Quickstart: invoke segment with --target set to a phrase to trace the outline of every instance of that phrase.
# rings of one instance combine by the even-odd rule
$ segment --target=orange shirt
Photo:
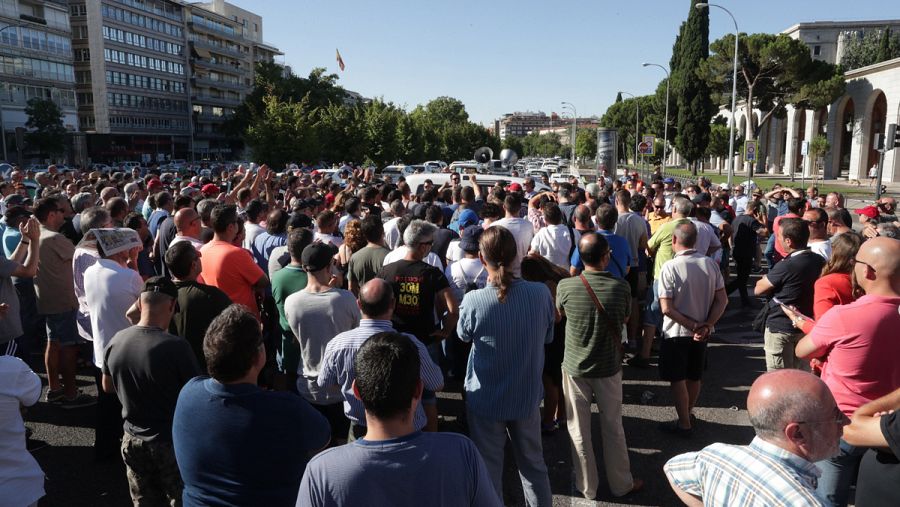
[[[234,303],[246,306],[259,319],[259,311],[253,287],[260,278],[265,276],[248,251],[227,242],[212,240],[201,248],[201,260],[202,268],[201,275],[205,283],[216,287],[225,292]]]

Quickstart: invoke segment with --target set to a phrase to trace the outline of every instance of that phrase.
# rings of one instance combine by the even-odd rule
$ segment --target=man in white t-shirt
[[[175,243],[184,241],[189,242],[198,252],[203,245],[203,243],[200,238],[202,227],[201,217],[194,208],[186,207],[177,211],[174,217],[174,222],[176,229],[176,236],[169,245],[170,248]]]
[[[811,251],[818,254],[827,260],[831,258],[832,246],[829,240],[827,231],[829,220],[827,212],[820,208],[812,208],[803,213],[803,219],[808,222],[808,226],[810,234],[807,245]]]
[[[343,239],[335,234],[338,226],[338,218],[337,213],[327,210],[320,213],[316,218],[316,231],[314,234],[314,241],[330,243],[338,249],[343,243]]]
[[[496,226],[501,226],[510,231],[515,239],[517,247],[517,255],[511,268],[512,273],[516,277],[521,276],[521,262],[530,249],[532,240],[534,236],[534,229],[533,225],[529,220],[519,217],[521,206],[520,198],[514,194],[506,195],[503,206],[505,217],[490,224],[491,227]]]
[[[395,199],[390,205],[390,210],[393,218],[384,223],[385,238],[384,236],[385,243],[388,249],[392,250],[396,249],[400,242],[401,236],[402,236],[399,229],[399,222],[407,212],[407,209],[404,205],[402,199]]]
[[[541,207],[546,227],[541,228],[532,239],[530,251],[537,253],[559,267],[569,270],[571,256],[580,236],[573,228],[562,223],[563,215],[558,205],[552,201],[548,201]]]
[[[133,325],[126,316],[130,308],[139,296],[143,287],[143,281],[139,273],[128,265],[136,268],[138,255],[142,244],[137,232],[130,229],[93,229],[89,232],[97,238],[97,248],[101,258],[85,272],[85,299],[90,311],[90,319],[93,339],[94,363],[97,368],[96,377],[98,390],[97,405],[97,421],[95,437],[95,455],[101,459],[118,455],[120,438],[122,434],[121,406],[116,395],[102,391],[100,371],[103,367],[104,350],[116,333]],[[130,236],[131,240],[119,239]]]
[[[247,250],[251,250],[257,236],[266,230],[259,224],[267,214],[267,208],[266,203],[258,199],[254,199],[249,202],[244,210],[246,218],[244,226],[245,236],[242,246]]]
[[[19,357],[0,355],[0,462],[2,462],[2,479],[0,483],[0,504],[12,506],[20,506],[37,505],[38,500],[44,496],[44,474],[39,465],[26,447],[26,429],[23,421],[21,407],[31,407],[39,400],[42,388],[40,379]]]

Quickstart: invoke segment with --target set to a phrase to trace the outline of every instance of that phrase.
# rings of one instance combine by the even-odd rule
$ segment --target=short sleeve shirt
[[[765,276],[775,289],[774,295],[784,304],[796,306],[800,313],[807,315],[813,315],[814,292],[814,284],[819,277],[825,262],[824,258],[808,250],[793,252],[788,258],[778,262]],[[772,307],[768,317],[766,327],[773,331],[784,333],[795,333],[796,329],[778,304]]]
[[[861,463],[857,482],[856,505],[872,507],[893,507],[900,504],[900,490],[897,486],[900,482],[900,434],[900,413],[896,412],[881,417],[880,422],[881,431],[889,446],[888,450],[878,449],[872,449],[868,450]]]
[[[260,313],[255,299],[254,284],[266,275],[246,250],[223,241],[212,241],[204,246],[201,251],[202,277],[207,284],[217,287],[227,294],[234,303],[243,305],[258,318]]]
[[[677,253],[673,259],[664,265],[658,279],[658,297],[671,299],[675,308],[688,318],[698,322],[705,321],[712,306],[716,291],[724,288],[724,281],[717,263],[712,259],[694,250],[686,250]],[[665,316],[662,330],[666,338],[685,336],[691,336],[693,332],[681,326],[669,317]]]
[[[348,267],[348,281],[354,283],[360,287],[370,280],[374,278],[383,266],[385,257],[391,252],[387,249],[380,246],[366,246],[352,254]]]
[[[396,330],[411,334],[427,345],[434,341],[430,336],[437,328],[435,320],[435,302],[437,294],[441,291],[449,288],[449,283],[442,271],[421,261],[411,261],[403,259],[384,266],[377,276],[385,280],[392,285],[396,304],[392,321]]]

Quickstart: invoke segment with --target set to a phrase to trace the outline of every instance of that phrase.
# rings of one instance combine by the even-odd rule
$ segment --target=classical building
[[[759,162],[755,168],[774,174],[794,174],[829,179],[846,179],[864,181],[870,168],[877,164],[880,154],[873,146],[875,134],[885,134],[888,124],[900,122],[900,58],[845,72],[846,93],[827,107],[816,110],[800,110],[788,106],[785,119],[770,118],[759,134]],[[880,30],[888,26],[900,31],[900,19],[858,22],[822,22],[797,24],[783,32],[810,45],[811,56],[833,63],[839,62],[848,37],[861,37],[867,30]],[[900,157],[895,149],[885,153],[883,168],[883,182],[900,182]],[[735,116],[737,132],[744,132],[758,125],[766,113],[755,109],[748,118],[745,108],[739,106]],[[804,154],[804,146],[823,134],[831,147],[829,151],[820,161]],[[724,158],[710,160],[711,167],[724,167],[728,164]],[[735,167],[748,171],[749,165],[735,156]],[[719,112],[724,116],[731,116],[725,107]]]
[[[63,0],[0,0],[0,75],[0,126],[3,161],[16,161],[20,164],[35,162],[43,163],[49,161],[45,154],[33,152],[21,143],[17,142],[16,129],[24,127],[28,119],[25,110],[28,101],[32,99],[52,100],[62,111],[64,128],[73,133],[77,130],[75,79],[68,9],[67,3]],[[67,159],[76,161],[83,147],[77,136],[69,136],[68,157],[60,157],[56,162]]]
[[[186,60],[185,9],[182,3],[168,0],[71,0],[69,4],[72,25],[79,126],[86,136],[89,156],[93,162],[133,161],[151,163],[187,157],[190,141],[190,114],[188,86],[189,71]]]

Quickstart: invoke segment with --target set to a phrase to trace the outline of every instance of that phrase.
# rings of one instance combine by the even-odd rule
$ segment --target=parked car
[[[415,174],[407,177],[406,181],[409,186],[413,194],[421,194],[425,180],[431,180],[435,187],[438,188],[445,184],[450,182],[451,173],[441,173],[439,174]],[[485,196],[489,193],[491,188],[498,182],[503,182],[507,185],[513,183],[524,184],[524,178],[486,174],[476,174],[476,180],[478,185],[482,190]],[[471,173],[463,173],[460,184],[464,186],[472,186],[471,177]],[[539,192],[551,190],[548,186],[544,185],[538,181],[535,184],[535,191]]]

